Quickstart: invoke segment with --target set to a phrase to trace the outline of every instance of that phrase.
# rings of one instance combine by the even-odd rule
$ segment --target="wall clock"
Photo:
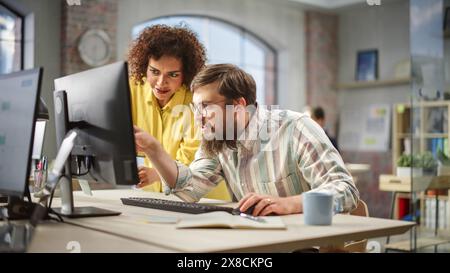
[[[79,41],[78,48],[79,53],[82,60],[87,64],[94,67],[103,65],[107,63],[110,59],[112,54],[112,49],[111,40],[106,32],[102,30],[98,29],[91,29],[84,33]]]

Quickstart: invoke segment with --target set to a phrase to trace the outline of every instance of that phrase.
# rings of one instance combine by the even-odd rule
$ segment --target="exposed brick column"
[[[326,111],[326,126],[330,134],[336,136],[336,126],[338,118],[338,112],[336,85],[338,69],[338,16],[336,15],[322,13],[314,11],[305,11],[306,63],[306,79],[307,83],[306,100],[307,104],[312,107],[321,106]]]
[[[328,14],[308,10],[305,14],[306,60],[306,75],[307,85],[306,100],[308,105],[313,107],[318,106],[322,106],[326,112],[327,128],[329,133],[333,135],[337,133],[336,127],[339,115],[338,94],[335,88],[338,74],[338,15]],[[341,154],[345,162],[358,163],[365,163],[370,165],[371,171],[358,176],[358,181],[357,186],[360,192],[361,197],[368,205],[371,216],[380,217],[388,217],[389,213],[389,208],[385,205],[390,203],[390,195],[384,192],[380,192],[378,188],[378,182],[380,174],[392,172],[392,163],[391,152],[376,152],[344,151],[340,150]]]
[[[66,2],[62,4],[62,13],[61,44],[62,48],[61,53],[61,73],[65,75],[93,68],[83,62],[78,53],[78,43],[84,33],[91,29],[100,29],[105,31],[110,37],[112,46],[112,55],[109,62],[116,62],[116,30],[117,20],[118,0],[81,0],[81,5],[73,5],[69,6]]]

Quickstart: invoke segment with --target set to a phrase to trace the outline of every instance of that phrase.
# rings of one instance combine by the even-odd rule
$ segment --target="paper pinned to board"
[[[87,180],[79,179],[78,180],[79,184],[84,194],[88,195],[89,196],[93,196],[90,186]]]

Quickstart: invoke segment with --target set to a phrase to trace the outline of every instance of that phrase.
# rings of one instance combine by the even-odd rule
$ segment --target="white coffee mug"
[[[303,198],[303,205],[304,223],[307,225],[331,225],[332,221],[333,214],[333,208],[334,198],[333,194],[321,192],[311,191],[302,194]]]

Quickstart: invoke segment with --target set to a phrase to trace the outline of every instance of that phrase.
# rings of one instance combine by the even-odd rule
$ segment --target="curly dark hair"
[[[154,25],[143,30],[137,39],[134,40],[128,54],[128,60],[130,72],[130,76],[138,83],[143,84],[143,77],[145,77],[150,58],[158,59],[164,55],[181,59],[183,69],[183,83],[189,88],[192,80],[197,73],[205,66],[206,58],[206,52],[204,47],[199,41],[196,34],[187,27],[173,27],[165,25]]]

